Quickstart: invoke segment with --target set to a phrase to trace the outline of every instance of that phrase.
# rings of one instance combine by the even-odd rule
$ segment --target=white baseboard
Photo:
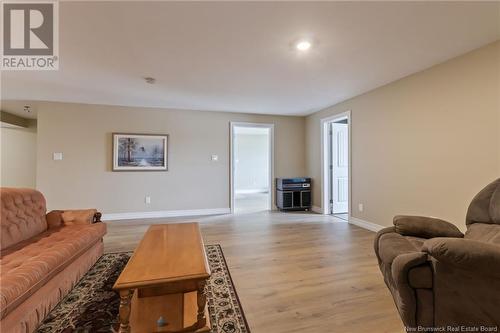
[[[323,211],[321,207],[317,206],[312,206],[311,208],[312,212],[319,214],[323,214]]]
[[[376,232],[377,232],[385,227],[371,222],[370,222],[357,218],[351,216],[348,218],[348,222],[355,225],[368,230]]]
[[[130,212],[122,213],[111,213],[103,214],[101,219],[104,221],[119,220],[134,219],[138,219],[145,218],[143,219],[154,218],[178,217],[187,216],[217,215],[230,214],[230,208],[214,208],[212,209],[181,210],[159,211]]]
[[[270,192],[269,189],[262,188],[260,189],[245,189],[235,190],[235,194],[251,194],[264,193],[268,193]]]

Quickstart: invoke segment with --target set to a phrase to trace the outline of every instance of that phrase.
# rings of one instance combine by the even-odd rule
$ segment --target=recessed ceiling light
[[[296,48],[300,51],[306,51],[310,49],[312,45],[311,42],[310,42],[306,40],[302,40],[298,42],[297,41]]]

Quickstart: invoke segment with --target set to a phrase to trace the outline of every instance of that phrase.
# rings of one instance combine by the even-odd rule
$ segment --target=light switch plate
[[[214,161],[218,161],[218,155],[211,155],[211,160]]]
[[[63,153],[61,152],[57,152],[53,153],[53,160],[63,160]]]

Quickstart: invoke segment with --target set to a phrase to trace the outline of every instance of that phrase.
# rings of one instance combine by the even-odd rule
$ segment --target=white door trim
[[[348,216],[351,217],[352,207],[352,176],[352,158],[351,139],[352,135],[351,112],[350,110],[340,113],[324,118],[320,120],[321,128],[321,194],[322,212],[327,215],[330,214],[329,201],[330,203],[329,182],[328,149],[328,125],[329,123],[347,119],[348,123],[348,156],[349,164],[348,171],[349,191],[348,196],[349,194]]]
[[[270,128],[270,147],[269,151],[270,157],[269,184],[270,193],[269,198],[269,206],[271,210],[275,208],[272,206],[274,189],[273,183],[274,175],[274,124],[270,123],[262,123],[240,122],[230,122],[230,156],[229,160],[230,178],[230,205],[231,213],[234,213],[235,196],[234,195],[234,167],[233,163],[234,147],[234,133],[234,127],[253,127]]]

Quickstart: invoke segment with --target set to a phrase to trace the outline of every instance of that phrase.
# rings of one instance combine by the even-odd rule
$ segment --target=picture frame
[[[112,171],[168,171],[168,142],[169,138],[168,134],[149,134],[127,133],[113,133],[112,136],[113,147],[112,152]]]

